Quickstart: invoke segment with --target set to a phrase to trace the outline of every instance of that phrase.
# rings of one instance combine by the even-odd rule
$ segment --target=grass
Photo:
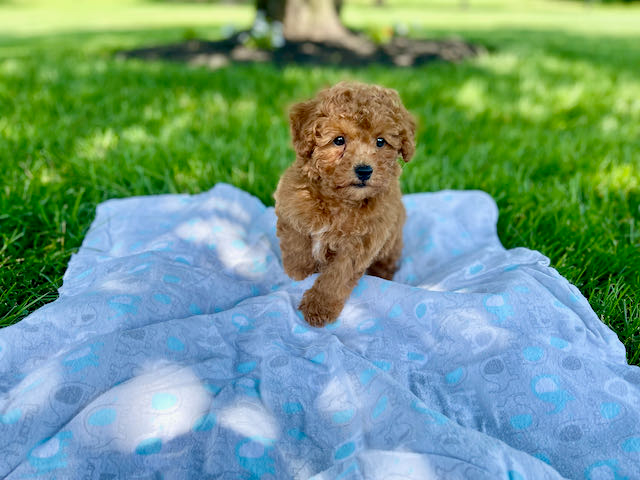
[[[505,247],[523,246],[544,252],[563,276],[580,288],[604,323],[612,327],[626,346],[629,362],[640,365],[640,30],[640,7],[592,5],[562,1],[470,0],[470,8],[461,11],[456,2],[440,0],[389,0],[383,9],[371,8],[368,0],[354,0],[345,7],[344,18],[351,26],[383,26],[387,22],[406,21],[414,35],[457,36],[486,45],[490,54],[458,65],[439,63],[412,69],[350,69],[290,67],[279,69],[269,65],[237,66],[214,71],[167,63],[117,60],[117,49],[175,41],[193,35],[216,39],[223,24],[247,25],[252,19],[251,6],[146,2],[142,0],[94,0],[90,2],[5,0],[0,6],[0,325],[11,325],[55,297],[71,254],[78,249],[99,202],[113,197],[170,192],[197,192],[226,181],[255,194],[268,205],[280,173],[292,159],[286,120],[286,107],[325,85],[347,77],[396,87],[419,122],[417,155],[402,174],[405,192],[446,189],[484,189],[496,199],[500,208],[499,235]]]

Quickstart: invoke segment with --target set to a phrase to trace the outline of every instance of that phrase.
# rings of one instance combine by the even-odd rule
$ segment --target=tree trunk
[[[286,0],[284,24],[284,34],[286,39],[295,40],[331,41],[340,39],[348,35],[348,32],[341,22],[339,18],[334,0]]]
[[[343,0],[256,0],[258,15],[263,17],[269,23],[277,21],[282,23],[284,38],[288,41],[300,41],[323,42],[336,44],[364,54],[370,54],[376,47],[369,41],[350,32],[340,21],[339,14],[343,4]]]

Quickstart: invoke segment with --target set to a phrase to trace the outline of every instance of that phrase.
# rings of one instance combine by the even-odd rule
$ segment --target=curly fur
[[[394,90],[360,83],[341,83],[318,93],[315,98],[295,105],[290,110],[291,131],[296,160],[282,175],[275,194],[277,220],[277,234],[280,240],[284,269],[292,279],[301,280],[314,273],[320,273],[312,287],[305,292],[299,307],[308,323],[319,327],[336,320],[356,283],[366,273],[388,279],[393,277],[402,249],[402,229],[406,216],[401,197],[399,178],[402,170],[396,159],[400,156],[408,163],[414,153],[415,122]],[[368,165],[373,169],[369,180],[360,179],[354,167]],[[333,143],[337,137],[344,137],[344,146]],[[386,140],[382,147],[377,145],[378,137]]]

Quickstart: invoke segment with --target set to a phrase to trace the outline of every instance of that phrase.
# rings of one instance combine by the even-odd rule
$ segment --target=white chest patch
[[[319,230],[311,233],[312,243],[312,256],[316,261],[321,262],[325,261],[326,257],[326,248],[325,243],[322,237],[329,229],[328,225]]]

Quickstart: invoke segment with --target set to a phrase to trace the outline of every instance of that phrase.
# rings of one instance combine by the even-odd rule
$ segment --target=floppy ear
[[[317,99],[311,100],[299,103],[292,106],[289,113],[293,147],[298,155],[303,158],[310,158],[315,146],[315,130],[317,115]]]
[[[415,138],[416,124],[414,119],[410,113],[405,109],[403,108],[401,124],[401,142],[400,153],[403,158],[404,162],[409,162],[413,156],[415,151]]]

